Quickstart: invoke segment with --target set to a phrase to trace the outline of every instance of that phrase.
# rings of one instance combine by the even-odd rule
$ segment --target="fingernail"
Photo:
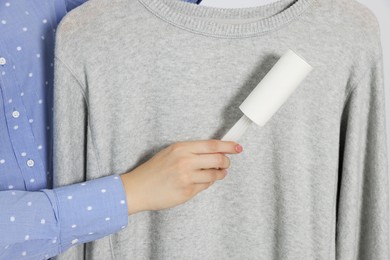
[[[238,152],[242,152],[243,151],[243,147],[241,145],[237,144],[235,147],[235,150]]]

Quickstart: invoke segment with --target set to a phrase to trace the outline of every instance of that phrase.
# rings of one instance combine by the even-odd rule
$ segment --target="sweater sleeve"
[[[84,254],[82,243],[98,239],[118,231],[125,227],[128,221],[126,197],[121,179],[116,175],[108,176],[84,182],[86,178],[87,153],[86,149],[88,132],[88,112],[86,99],[81,84],[62,61],[56,58],[55,67],[54,110],[53,132],[54,136],[53,177],[55,187],[62,186],[51,192],[47,191],[48,198],[56,198],[61,236],[62,247],[61,252],[67,251],[57,259],[82,259]],[[88,160],[95,160],[93,155],[88,154]],[[72,245],[80,245],[75,247]]]
[[[340,149],[340,160],[337,203],[336,248],[337,259],[389,259],[388,240],[388,171],[385,122],[385,98],[383,78],[383,62],[381,55],[376,61],[367,65],[367,70],[356,83],[346,99],[341,120]]]

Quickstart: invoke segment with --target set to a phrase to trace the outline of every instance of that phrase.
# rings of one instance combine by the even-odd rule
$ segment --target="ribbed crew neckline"
[[[292,21],[301,15],[318,0],[281,0],[270,4],[252,7],[236,8],[224,8],[198,5],[191,3],[178,0],[137,0],[151,12],[159,18],[179,27],[188,30],[192,32],[210,36],[233,38],[249,37],[263,34],[276,29]],[[245,21],[245,19],[251,19],[251,21]]]

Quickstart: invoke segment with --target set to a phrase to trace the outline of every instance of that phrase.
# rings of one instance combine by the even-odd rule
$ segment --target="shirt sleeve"
[[[367,64],[367,70],[356,83],[347,97],[342,116],[341,124],[339,185],[337,205],[337,227],[336,247],[337,259],[389,259],[388,242],[388,216],[388,171],[385,122],[385,98],[383,78],[383,66],[382,55],[374,62]]]
[[[81,252],[84,243],[98,239],[118,231],[125,227],[128,222],[128,213],[125,193],[122,182],[118,175],[113,175],[86,181],[85,174],[85,168],[86,156],[85,151],[87,123],[86,103],[82,91],[78,88],[78,84],[67,68],[56,62],[57,71],[54,108],[54,134],[55,154],[53,159],[54,169],[55,188],[51,190],[29,191],[14,190],[0,191],[0,259],[42,259],[51,257],[78,247],[77,252]],[[78,257],[66,259],[83,259]],[[91,156],[88,160],[93,160]]]
[[[0,259],[18,259],[22,258],[33,259],[46,259],[59,254],[72,246],[101,238],[123,228],[127,225],[127,208],[122,183],[118,175],[114,175],[50,190],[45,189],[40,191],[33,192],[12,190],[14,191],[0,191],[0,229],[4,235],[0,236]]]

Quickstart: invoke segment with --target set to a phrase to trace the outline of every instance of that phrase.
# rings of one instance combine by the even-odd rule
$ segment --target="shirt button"
[[[0,57],[0,65],[5,65],[6,63],[6,59],[4,57]]]
[[[20,115],[19,111],[14,111],[13,110],[12,115],[14,118],[18,118]]]
[[[33,167],[35,162],[33,162],[35,161],[31,159],[27,161],[27,165],[30,167]]]

